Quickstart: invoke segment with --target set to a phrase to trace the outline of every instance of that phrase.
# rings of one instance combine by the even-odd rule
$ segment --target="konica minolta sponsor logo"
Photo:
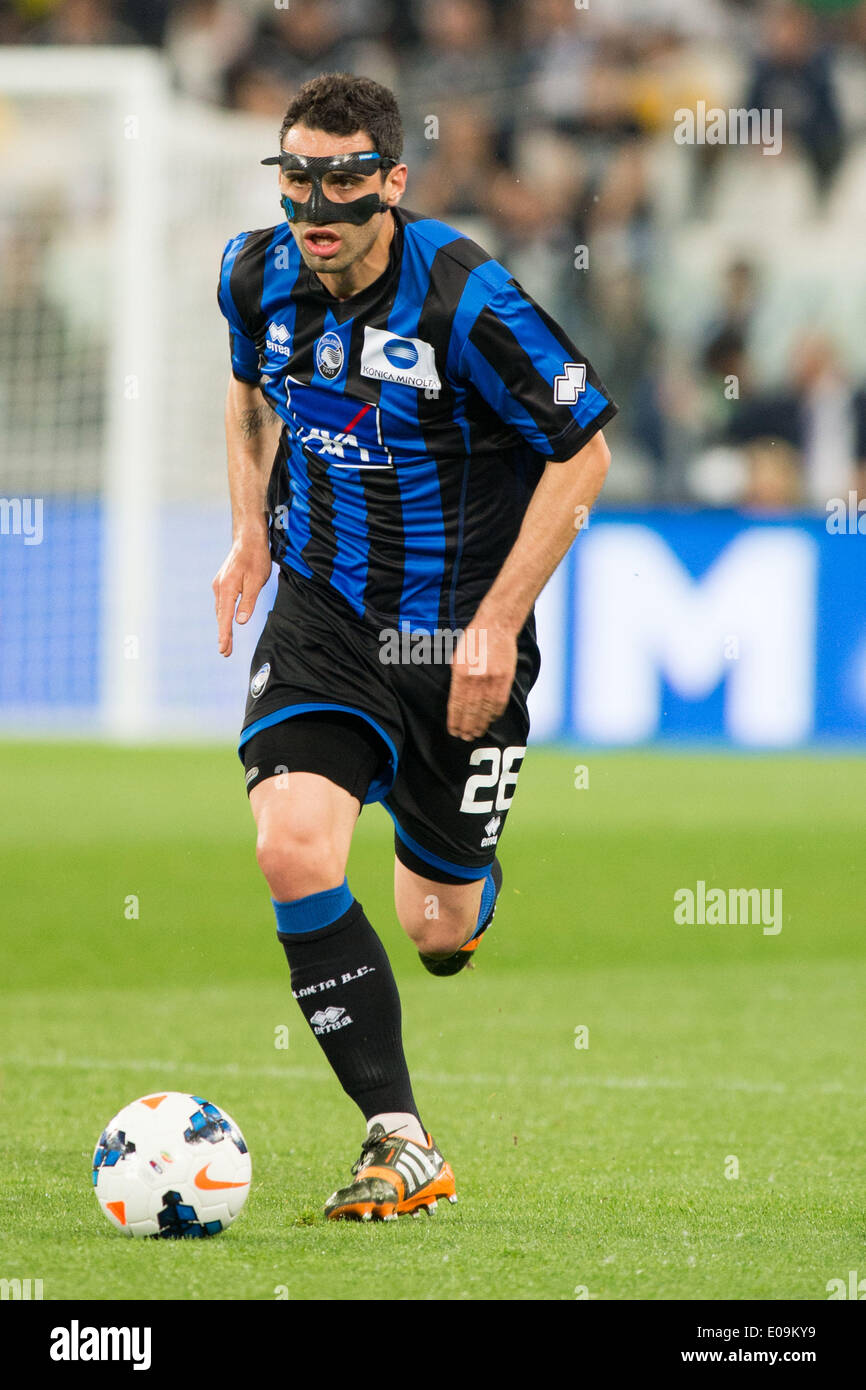
[[[411,386],[418,389],[441,390],[441,384],[436,367],[433,345],[421,339],[404,337],[366,325],[361,360],[360,374],[367,377]]]

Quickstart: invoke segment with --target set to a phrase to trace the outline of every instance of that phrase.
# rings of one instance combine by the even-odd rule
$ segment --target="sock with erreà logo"
[[[400,998],[388,957],[381,942],[344,880],[342,886],[290,902],[274,902],[278,936],[290,965],[292,992],[345,1092],[358,1105],[367,1120],[383,1112],[417,1113],[402,1043]]]

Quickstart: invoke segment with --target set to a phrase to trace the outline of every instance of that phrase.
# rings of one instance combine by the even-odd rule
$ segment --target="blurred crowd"
[[[864,337],[845,323],[847,244],[862,247],[866,199],[866,1],[846,0],[286,0],[8,0],[0,15],[0,44],[151,44],[165,52],[177,90],[192,99],[272,121],[275,139],[286,104],[303,81],[325,70],[347,70],[373,77],[396,90],[403,111],[410,178],[407,206],[455,223],[500,257],[591,357],[622,408],[609,434],[622,464],[617,484],[624,496],[770,509],[815,506],[848,488],[866,487],[866,358],[851,347]],[[783,111],[784,152],[770,159],[758,148],[738,149],[734,175],[728,148],[707,142],[683,150],[672,139],[675,110],[708,105]],[[807,318],[779,310],[800,292],[784,279],[785,235],[815,236],[821,227],[830,235],[829,274],[839,280],[839,313]]]

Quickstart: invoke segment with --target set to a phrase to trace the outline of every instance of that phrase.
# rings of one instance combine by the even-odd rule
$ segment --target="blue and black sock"
[[[498,859],[494,859],[485,879],[483,885],[476,928],[466,941],[472,941],[488,927],[493,917],[498,894],[502,883],[502,871]]]
[[[400,999],[388,955],[344,879],[342,886],[287,903],[274,902],[278,934],[290,967],[292,992],[345,1092],[360,1107],[366,1119],[383,1112],[417,1113],[402,1043]]]

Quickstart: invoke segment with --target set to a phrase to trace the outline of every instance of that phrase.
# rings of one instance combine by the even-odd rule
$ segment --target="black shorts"
[[[482,737],[470,743],[449,735],[445,724],[452,666],[445,661],[384,660],[379,630],[360,619],[341,595],[327,584],[281,570],[277,594],[255,652],[239,753],[246,769],[248,789],[282,770],[316,771],[348,789],[363,803],[382,801],[395,823],[395,847],[401,860],[423,876],[446,882],[467,882],[483,877],[494,857],[513,796],[529,730],[527,699],[540,667],[532,616],[519,636],[517,673],[507,708]]]

